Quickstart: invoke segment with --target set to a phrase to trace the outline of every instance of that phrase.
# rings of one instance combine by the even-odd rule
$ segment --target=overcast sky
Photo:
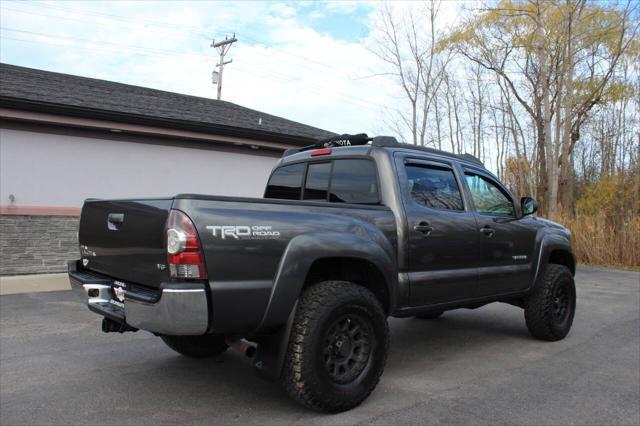
[[[23,1],[3,0],[0,4],[0,60],[6,63],[109,80],[205,97],[215,97],[215,87],[211,82],[211,74],[218,59],[215,49],[210,47],[212,39],[220,40],[235,33],[238,39],[227,57],[234,62],[225,68],[223,99],[245,106],[340,133],[345,132],[377,134],[387,130],[382,123],[386,110],[397,107],[400,94],[396,83],[389,77],[374,76],[384,71],[382,65],[366,48],[379,2],[304,2],[286,3],[264,2],[189,2]]]

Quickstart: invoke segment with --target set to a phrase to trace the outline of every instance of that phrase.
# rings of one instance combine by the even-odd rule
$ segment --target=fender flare
[[[312,264],[319,259],[335,257],[354,258],[368,261],[376,266],[384,276],[389,296],[391,313],[397,296],[397,279],[396,266],[391,255],[392,250],[391,245],[385,249],[378,242],[360,235],[348,233],[326,232],[299,235],[293,238],[287,246],[282,256],[263,318],[256,332],[267,332],[285,324],[301,293],[308,272]]]
[[[542,235],[539,245],[538,256],[534,275],[531,286],[533,288],[542,274],[544,274],[546,267],[549,263],[550,256],[553,251],[560,250],[567,252],[571,257],[573,264],[572,272],[575,271],[575,257],[571,249],[571,245],[568,238],[554,233],[553,234],[547,233]]]

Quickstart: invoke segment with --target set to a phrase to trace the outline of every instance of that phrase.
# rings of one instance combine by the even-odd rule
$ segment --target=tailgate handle
[[[427,236],[433,231],[433,227],[428,224],[430,223],[423,221],[418,224],[414,226],[414,230],[422,233],[426,236]]]
[[[108,216],[107,225],[109,230],[117,231],[123,223],[124,221],[124,213],[109,213]]]

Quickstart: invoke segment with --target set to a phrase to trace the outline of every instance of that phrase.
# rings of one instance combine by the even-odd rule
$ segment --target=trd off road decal
[[[272,226],[256,225],[252,226],[244,225],[228,225],[224,226],[206,226],[206,228],[212,232],[213,237],[225,239],[229,238],[240,239],[276,239],[280,237],[280,232],[273,230]]]

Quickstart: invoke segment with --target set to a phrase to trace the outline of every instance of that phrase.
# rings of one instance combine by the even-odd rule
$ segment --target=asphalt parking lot
[[[640,273],[580,267],[577,277],[578,305],[573,331],[564,341],[553,343],[536,341],[528,336],[521,310],[506,304],[493,304],[479,309],[448,312],[439,320],[391,319],[391,350],[387,366],[379,386],[363,405],[349,412],[336,415],[323,415],[305,410],[289,400],[277,385],[254,377],[249,360],[231,351],[213,360],[192,360],[177,355],[150,333],[103,334],[99,329],[100,319],[77,302],[71,291],[0,296],[0,425],[29,424],[160,424],[164,423],[263,424],[469,424],[640,424]]]

